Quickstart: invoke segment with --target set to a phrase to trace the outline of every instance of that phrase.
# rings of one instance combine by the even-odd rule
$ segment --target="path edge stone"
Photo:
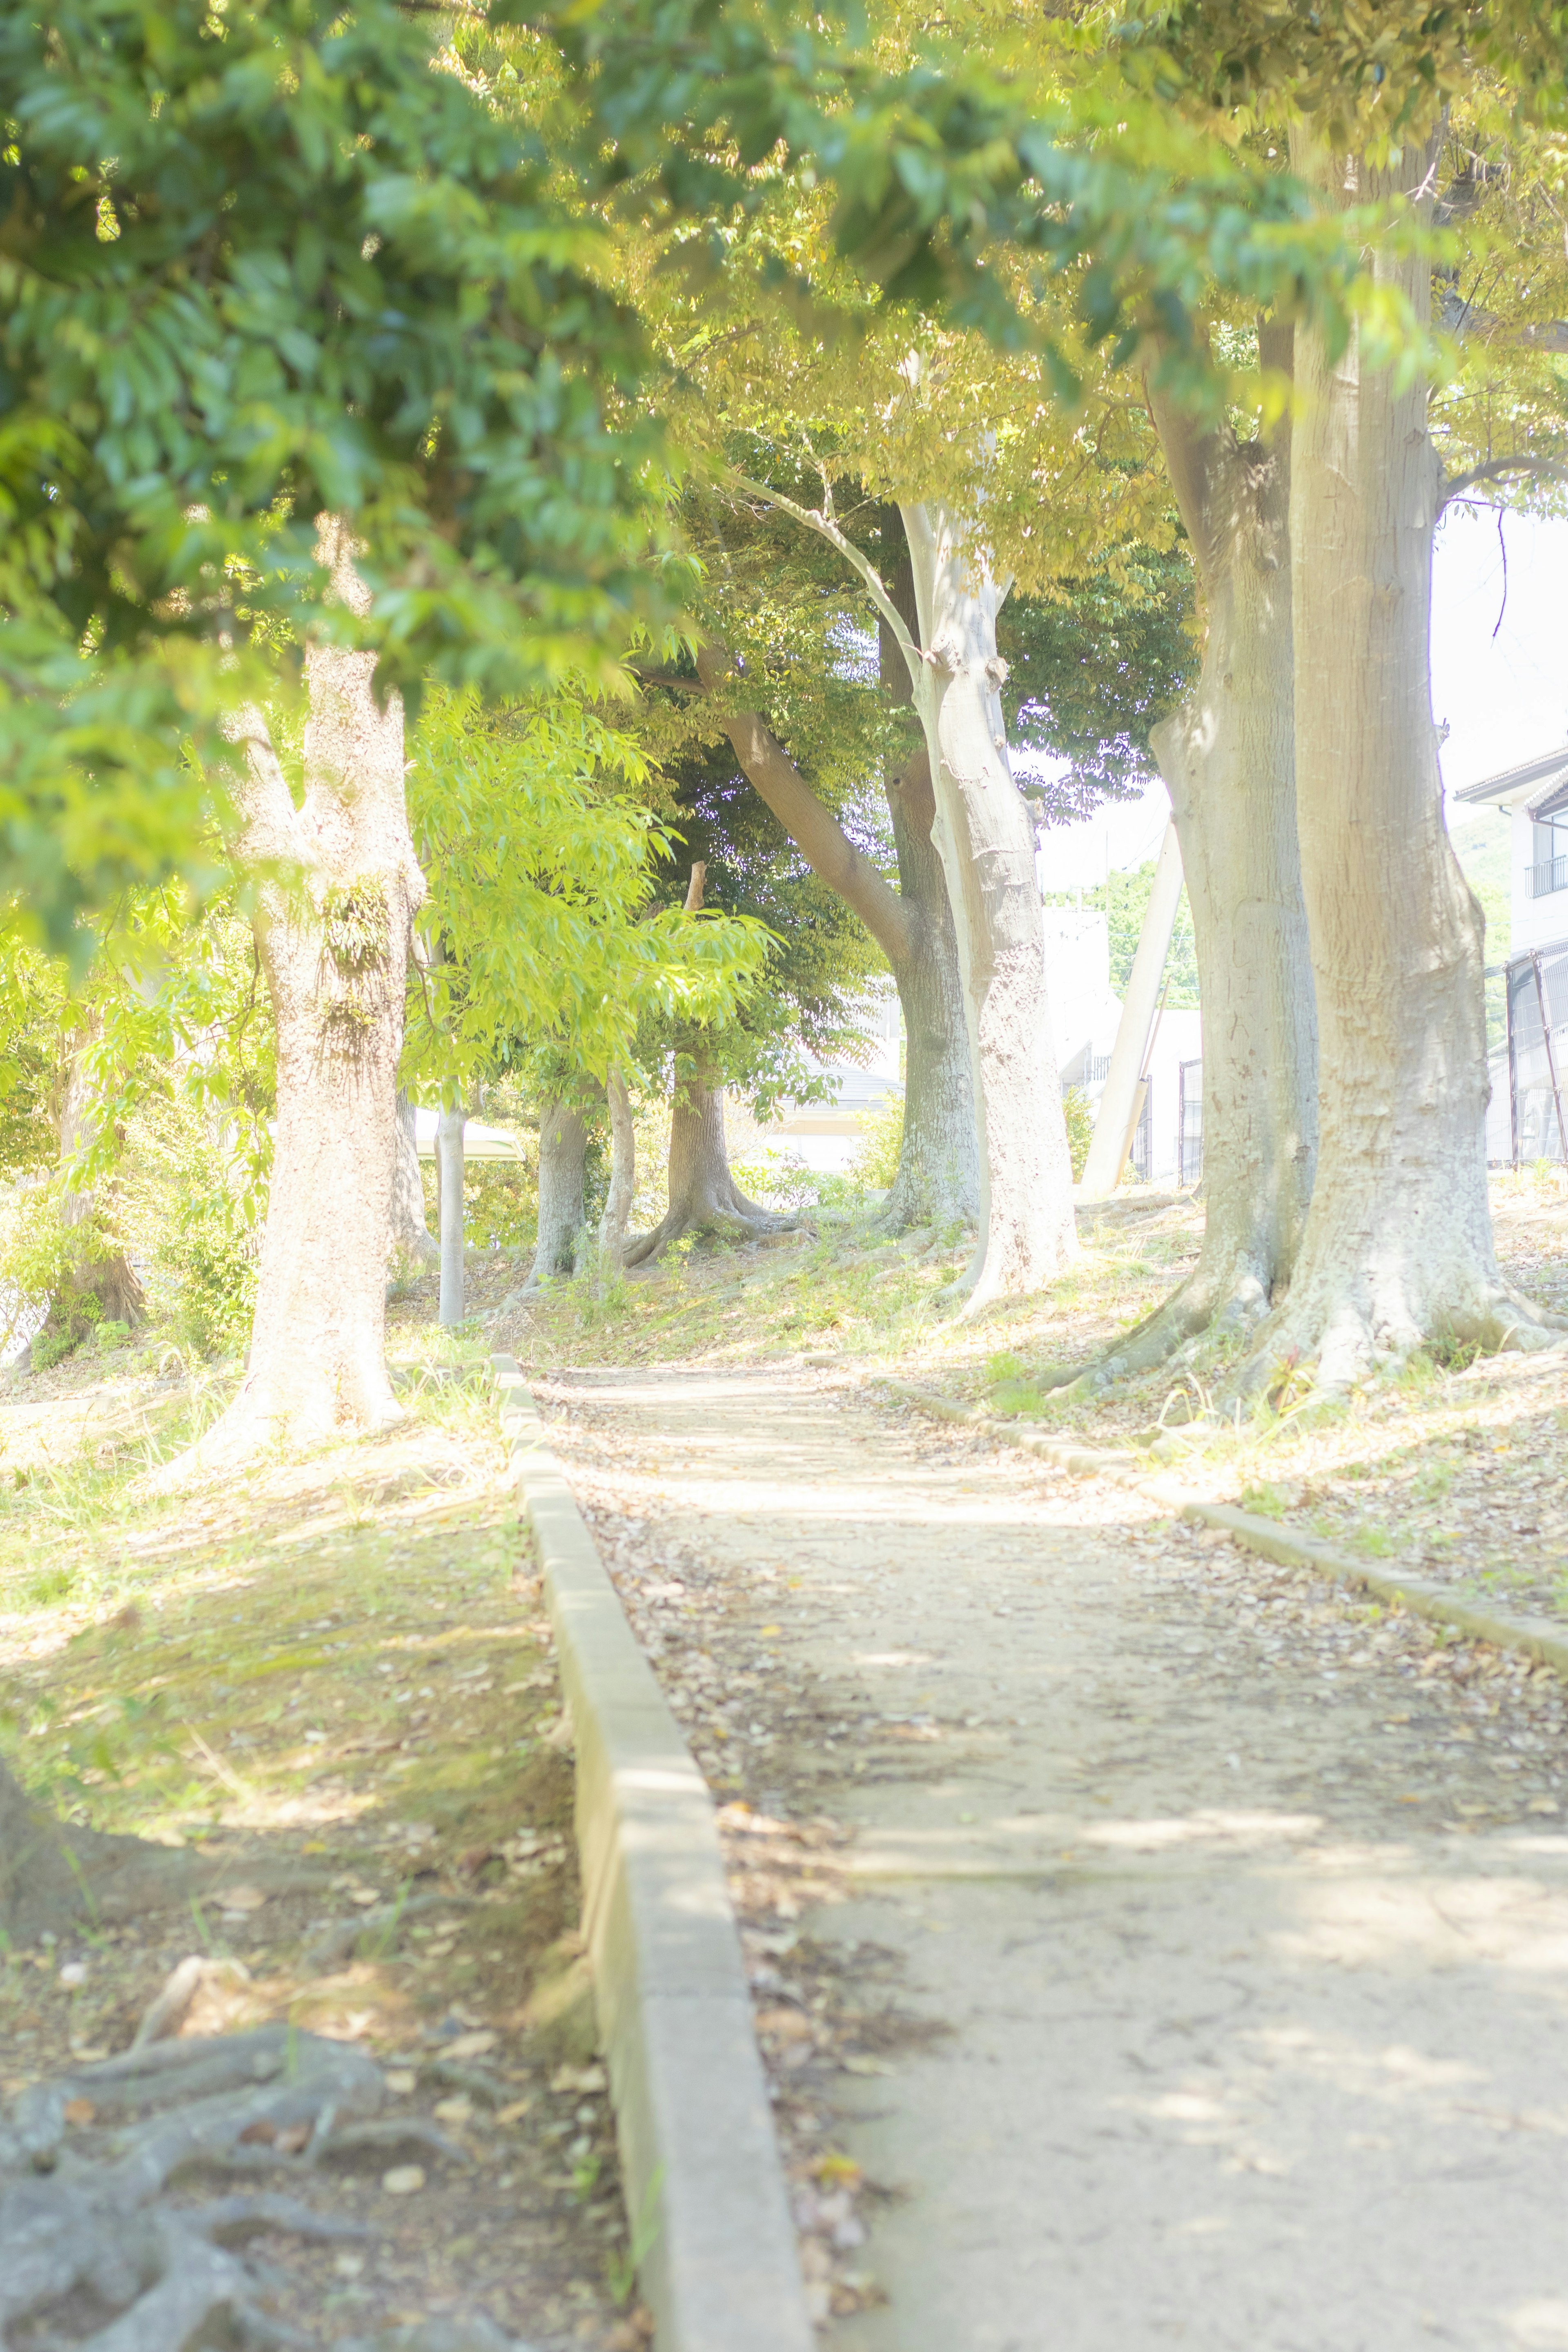
[[[574,1823],[584,1891],[584,1926],[616,2120],[629,2232],[641,2256],[638,2284],[655,2317],[657,2352],[813,2352],[816,2336],[807,2312],[795,2239],[711,1797],[631,1628],[590,1530],[552,1453],[529,1385],[511,1356],[491,1356],[511,1475],[537,1546],[576,1754]]]
[[[1253,1550],[1283,1565],[1312,1568],[1388,1603],[1500,1648],[1527,1654],[1568,1678],[1568,1636],[1549,1619],[1496,1612],[1466,1601],[1440,1583],[1372,1568],[1321,1540],[1286,1530],[1269,1519],[1226,1504],[1189,1499],[1178,1505],[1184,1519],[1225,1529]]]
[[[1394,1606],[1498,1647],[1531,1656],[1568,1679],[1568,1633],[1551,1619],[1491,1611],[1464,1600],[1441,1583],[1374,1569],[1318,1539],[1286,1530],[1272,1520],[1232,1506],[1174,1494],[1143,1472],[1129,1451],[1109,1452],[1028,1433],[962,1402],[878,1372],[868,1378],[900,1402],[936,1418],[966,1424],[981,1434],[1038,1454],[1071,1475],[1094,1475],[1141,1483],[1190,1521],[1222,1528],[1252,1549],[1284,1565],[1310,1568]]]

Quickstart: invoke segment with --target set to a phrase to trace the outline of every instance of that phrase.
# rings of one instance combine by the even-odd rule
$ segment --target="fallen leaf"
[[[64,2120],[70,2125],[77,2126],[89,2124],[93,2120],[96,2111],[93,2102],[84,2097],[75,2097],[65,2102],[62,2111]]]
[[[396,2095],[405,2095],[413,2092],[416,2084],[416,2075],[413,2071],[399,2069],[386,2073],[384,2079],[387,2088]]]
[[[437,2118],[443,2122],[456,2126],[464,2124],[470,2120],[474,2112],[472,2103],[467,2095],[459,2094],[441,2100],[436,2105],[433,2111]]]
[[[415,2195],[425,2187],[426,2176],[422,2168],[416,2165],[394,2167],[382,2177],[381,2187],[385,2193],[395,2196]]]
[[[353,1903],[363,1907],[375,1904],[380,1899],[377,1893],[374,1889],[356,1888],[349,1890],[349,1899]]]
[[[494,2120],[500,2126],[509,2126],[518,2121],[530,2111],[533,2102],[529,2098],[523,2098],[510,2103],[498,2111]]]
[[[1561,1810],[1557,1801],[1549,1797],[1538,1796],[1528,1801],[1526,1811],[1531,1813],[1544,1815],[1555,1814]]]
[[[760,2013],[756,2021],[758,2032],[782,2041],[803,2041],[811,2037],[812,2027],[809,2020],[796,2009],[779,2007]]]
[[[247,1914],[258,1910],[268,1899],[266,1891],[247,1884],[216,1890],[216,1899],[222,1911],[237,1914]]]
[[[851,2053],[842,2060],[843,2068],[850,2074],[866,2076],[891,2076],[896,2071],[892,2065],[874,2057]]]
[[[310,2140],[312,2126],[306,2122],[289,2126],[276,2134],[273,2145],[279,2153],[291,2155],[301,2152]]]
[[[442,2054],[450,2058],[463,2060],[482,2057],[496,2048],[499,2037],[494,2031],[481,2030],[462,2034],[445,2047]]]

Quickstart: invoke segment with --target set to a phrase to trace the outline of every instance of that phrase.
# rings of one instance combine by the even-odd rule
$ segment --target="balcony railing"
[[[1568,855],[1532,865],[1531,871],[1531,894],[1533,898],[1568,889]]]

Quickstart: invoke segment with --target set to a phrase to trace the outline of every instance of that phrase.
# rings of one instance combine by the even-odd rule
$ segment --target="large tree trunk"
[[[1314,1359],[1321,1385],[1333,1389],[1434,1338],[1452,1337],[1489,1346],[1543,1339],[1538,1320],[1500,1279],[1487,1195],[1483,1118],[1487,1094],[1480,914],[1447,839],[1430,698],[1429,635],[1432,543],[1442,478],[1428,430],[1426,389],[1365,364],[1355,335],[1337,360],[1310,329],[1297,336],[1297,372],[1306,412],[1294,437],[1291,500],[1299,838],[1319,1013],[1321,1131],[1317,1178],[1287,1305],[1263,1330],[1249,1377]],[[1332,207],[1413,192],[1427,179],[1434,148],[1410,149],[1393,171],[1328,155],[1300,131],[1292,133],[1294,162]],[[1373,269],[1429,314],[1430,262],[1378,253]]]
[[[1290,1277],[1311,1192],[1317,1136],[1315,1004],[1297,843],[1289,539],[1289,433],[1282,425],[1267,446],[1239,444],[1228,425],[1206,431],[1152,383],[1150,403],[1202,583],[1207,626],[1201,678],[1181,707],[1152,731],[1151,742],[1170,793],[1192,911],[1203,1013],[1205,1238],[1197,1266],[1182,1287],[1095,1369],[1095,1384],[1152,1366],[1212,1324],[1227,1332],[1259,1322]],[[1291,329],[1264,326],[1261,355],[1266,367],[1289,370]]]
[[[1053,1278],[1076,1251],[1070,1163],[1049,1013],[1033,822],[1010,774],[999,690],[1005,671],[996,652],[995,618],[1005,596],[971,521],[939,505],[903,504],[921,628],[913,695],[930,754],[936,808],[931,838],[941,859],[954,921],[970,1055],[980,1166],[980,1238],[965,1283],[971,1314],[1000,1297],[1029,1294]]]
[[[547,1281],[574,1272],[585,1223],[585,1161],[589,1130],[587,1111],[574,1097],[563,1096],[545,1101],[541,1116],[536,1250],[526,1290],[532,1292]]]
[[[765,1233],[786,1229],[795,1220],[773,1214],[742,1193],[734,1182],[728,1160],[722,1088],[715,1083],[715,1065],[700,1034],[688,1037],[679,1059],[672,1105],[667,1213],[658,1227],[634,1240],[626,1249],[625,1264],[632,1267],[647,1262],[686,1234],[714,1244],[745,1244]]]
[[[389,1263],[400,1274],[426,1271],[438,1262],[438,1247],[426,1224],[422,1179],[417,1153],[415,1107],[407,1095],[400,1090],[397,1096],[390,1221]]]
[[[405,817],[403,710],[395,694],[380,707],[373,691],[374,656],[315,645],[309,649],[304,803],[297,812],[259,711],[240,713],[233,730],[245,756],[236,794],[244,819],[240,861],[263,876],[293,866],[305,877],[299,887],[267,878],[259,887],[254,927],[278,1025],[278,1087],[273,1162],[247,1372],[237,1397],[195,1452],[203,1465],[251,1450],[275,1435],[310,1444],[344,1427],[381,1425],[399,1417],[384,1363],[385,1279],[406,967],[414,913],[424,893]],[[363,602],[345,538],[328,533],[337,595]]]

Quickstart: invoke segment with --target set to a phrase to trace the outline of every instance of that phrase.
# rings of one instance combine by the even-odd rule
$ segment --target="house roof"
[[[1460,803],[1502,803],[1532,786],[1551,787],[1561,782],[1568,783],[1568,745],[1563,745],[1510,769],[1497,772],[1457,792],[1452,798]]]

